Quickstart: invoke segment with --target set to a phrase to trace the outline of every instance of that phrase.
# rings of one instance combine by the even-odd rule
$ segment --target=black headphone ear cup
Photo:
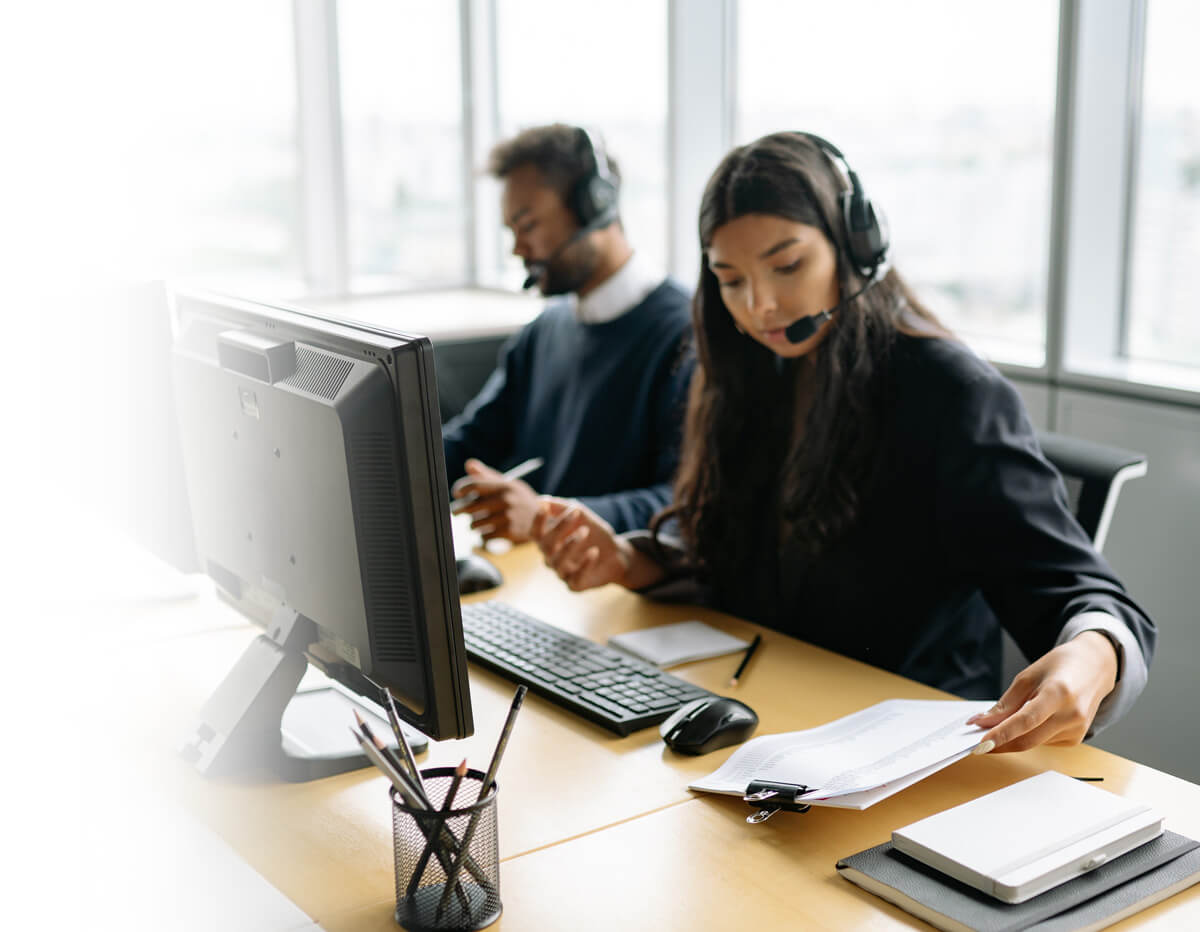
[[[593,173],[583,177],[577,189],[576,212],[581,224],[586,226],[611,212],[616,203],[617,193],[614,185],[607,179]]]
[[[838,161],[844,171],[848,188],[843,190],[840,198],[843,226],[847,240],[847,253],[852,264],[863,276],[873,276],[885,260],[890,244],[889,227],[882,211],[877,209],[865,193],[855,173],[841,151],[827,140],[814,134],[802,131],[797,134],[804,137],[824,152],[830,162]]]
[[[851,259],[857,269],[864,274],[870,274],[882,261],[889,247],[889,236],[886,218],[860,190],[852,190],[842,193],[843,218],[848,241],[848,251]]]
[[[614,178],[607,173],[607,159],[598,153],[598,145],[581,126],[578,130],[580,142],[580,150],[587,158],[590,164],[586,172],[576,183],[570,192],[569,205],[574,212],[582,227],[601,227],[615,220],[618,189]]]

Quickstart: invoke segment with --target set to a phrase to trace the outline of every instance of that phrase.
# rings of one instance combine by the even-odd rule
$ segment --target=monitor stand
[[[245,776],[270,772],[289,782],[303,782],[371,766],[351,734],[357,710],[375,735],[394,747],[394,736],[382,707],[318,673],[302,685],[310,665],[305,649],[316,640],[316,627],[308,618],[281,609],[270,624],[271,637],[260,635],[252,642],[203,707],[200,722],[184,742],[180,753],[204,774],[214,776]],[[429,739],[405,726],[404,732],[414,753],[425,749]]]

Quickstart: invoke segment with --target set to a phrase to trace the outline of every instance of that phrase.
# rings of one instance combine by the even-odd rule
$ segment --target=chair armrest
[[[1148,458],[1143,454],[1056,433],[1039,431],[1037,435],[1039,443],[1046,457],[1065,475],[1079,477],[1085,481],[1102,480],[1111,482],[1123,472],[1122,480],[1145,475]]]

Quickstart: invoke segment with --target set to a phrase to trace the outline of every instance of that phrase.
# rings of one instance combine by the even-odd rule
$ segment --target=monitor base
[[[200,723],[184,741],[180,753],[202,773],[213,776],[269,772],[289,782],[304,782],[370,766],[352,734],[357,710],[375,735],[394,746],[393,734],[385,713],[379,706],[321,675],[314,685],[300,686],[309,667],[304,648],[314,640],[315,626],[301,616],[290,614],[271,625],[278,641],[259,634],[205,704]],[[414,753],[424,750],[429,741],[423,734],[404,728]]]

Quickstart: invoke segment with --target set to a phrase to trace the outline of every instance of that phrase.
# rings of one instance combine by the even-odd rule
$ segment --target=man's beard
[[[543,295],[549,297],[577,292],[594,274],[598,261],[598,254],[594,245],[585,238],[565,251],[547,266],[540,285],[540,290]]]

